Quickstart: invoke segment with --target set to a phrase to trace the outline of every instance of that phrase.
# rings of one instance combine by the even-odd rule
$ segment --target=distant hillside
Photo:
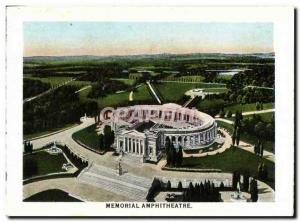
[[[264,53],[242,54],[235,54],[213,53],[193,53],[189,54],[153,54],[133,55],[129,55],[121,56],[117,55],[107,56],[82,55],[66,56],[42,56],[24,57],[24,62],[29,63],[33,63],[56,62],[62,62],[60,63],[67,62],[91,62],[96,61],[103,62],[107,61],[124,60],[129,60],[152,59],[161,59],[184,60],[207,59],[216,59],[220,60],[225,59],[250,58],[255,59],[255,58],[259,59],[263,58],[264,59],[270,59],[274,58],[274,53]]]

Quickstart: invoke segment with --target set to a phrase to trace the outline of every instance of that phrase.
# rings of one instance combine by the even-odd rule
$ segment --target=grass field
[[[49,189],[51,190],[46,190],[35,194],[25,199],[24,198],[24,202],[83,202],[71,196],[69,196],[69,194],[61,190],[57,189]]]
[[[234,114],[237,111],[247,112],[248,111],[256,111],[256,103],[250,103],[248,104],[243,104],[245,105],[240,104],[236,104],[231,106],[228,106],[224,109],[225,111],[226,114],[226,111],[231,110]],[[274,103],[263,103],[263,109],[270,109],[274,108]]]
[[[237,148],[233,149],[232,148],[222,153],[213,156],[201,157],[196,157],[184,158],[183,162],[183,166],[191,168],[210,169],[220,169],[225,172],[232,172],[236,170],[243,172],[248,172],[252,176],[257,176],[258,165],[261,161],[259,157],[251,153]],[[274,184],[275,178],[275,164],[272,162],[267,160],[263,160],[268,170],[268,178],[265,182],[273,188],[275,187],[275,182]]]
[[[229,90],[226,88],[206,88],[205,87],[204,92],[212,92],[221,93],[225,93]]]
[[[116,80],[121,82],[127,85],[129,85],[129,86],[134,84],[135,82],[135,80],[133,79],[127,79],[123,78],[125,79],[119,78],[111,78],[111,80]]]
[[[241,135],[241,140],[245,142],[249,143],[253,145],[257,142],[257,138],[255,136],[247,134],[242,132]],[[263,140],[261,141],[265,150],[269,151],[274,153],[275,142],[267,140]],[[220,121],[217,120],[217,123],[219,127],[222,127],[228,130],[232,136],[233,130],[233,125]]]
[[[35,153],[29,154],[23,156],[24,162],[24,169],[26,169],[26,164],[27,164],[31,161],[36,161],[37,165],[37,171],[35,174],[31,174],[31,177],[45,175],[51,173],[62,172],[62,165],[67,162],[67,161],[63,155],[64,154],[52,155],[51,155],[44,151],[40,151]]]
[[[96,125],[95,124],[76,132],[72,135],[73,140],[74,139],[77,140],[91,148],[97,150],[99,150],[99,137],[96,132],[95,129],[96,129]]]
[[[164,80],[173,81],[191,82],[201,82],[205,79],[203,78],[205,77],[197,75],[191,76],[183,76],[177,77],[174,75],[170,75],[172,76],[169,76],[165,78],[164,79]]]
[[[116,94],[117,93],[110,94],[102,98],[94,99],[87,98],[88,92],[92,89],[89,89],[79,92],[81,100],[86,100],[95,101],[98,103],[99,107],[106,107],[110,106],[114,107],[120,105],[125,102],[129,100],[129,92],[127,92]],[[144,83],[141,87],[137,88],[135,92],[133,94],[133,100],[138,101],[146,101],[151,100],[153,99],[148,90],[146,85]]]
[[[175,102],[176,101],[180,99],[184,94],[186,91],[197,88],[202,88],[206,90],[209,90],[209,88],[223,88],[219,86],[221,85],[215,84],[210,84],[212,85],[207,84],[197,83],[185,83],[167,82],[161,82],[163,83],[156,84],[157,89],[159,90],[161,94],[166,100]],[[227,90],[225,87],[224,90]]]

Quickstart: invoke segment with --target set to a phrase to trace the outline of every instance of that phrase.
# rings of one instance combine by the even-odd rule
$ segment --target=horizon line
[[[262,54],[275,54],[275,52],[273,51],[271,52],[244,52],[246,53],[240,52],[202,52],[184,53],[156,53],[150,54],[152,53],[138,54],[125,54],[127,55],[121,54],[115,54],[105,55],[97,54],[99,55],[89,54],[81,54],[63,55],[40,55],[24,56],[23,54],[23,58],[34,57],[61,57],[78,56],[82,56],[109,57],[114,57],[135,56],[143,56],[147,55],[151,56],[160,55],[184,55],[203,54],[221,54],[230,55],[234,54],[243,55]]]

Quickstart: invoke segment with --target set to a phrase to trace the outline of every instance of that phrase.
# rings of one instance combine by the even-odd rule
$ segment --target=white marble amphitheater
[[[194,109],[189,109],[173,103],[161,105],[138,105],[120,108],[119,108],[113,112],[113,118],[111,123],[112,127],[115,132],[115,136],[114,147],[118,153],[127,153],[141,158],[142,161],[157,162],[161,156],[161,152],[164,148],[166,141],[168,140],[174,144],[175,148],[181,145],[184,150],[197,149],[202,149],[214,143],[217,136],[217,125],[214,119],[209,115]]]

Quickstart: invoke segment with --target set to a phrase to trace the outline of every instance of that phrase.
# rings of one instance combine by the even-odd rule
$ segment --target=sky
[[[190,53],[254,53],[273,52],[273,23],[201,23],[191,22],[187,23],[179,22],[93,22],[25,22],[23,26],[24,44],[24,56],[53,56],[76,55],[125,55],[148,54],[173,53],[177,54]]]

